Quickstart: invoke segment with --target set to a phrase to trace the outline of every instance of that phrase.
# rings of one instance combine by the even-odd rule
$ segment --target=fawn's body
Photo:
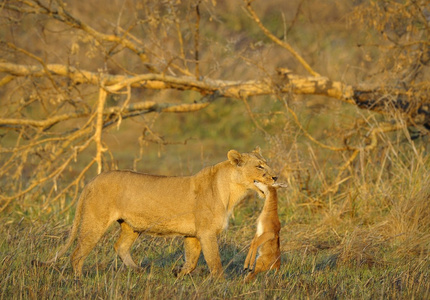
[[[247,255],[244,266],[244,270],[250,270],[251,272],[246,276],[245,281],[251,280],[260,272],[273,269],[279,270],[281,261],[280,260],[280,243],[279,234],[281,227],[278,215],[277,204],[278,198],[276,188],[275,186],[268,186],[257,181],[255,184],[265,195],[265,203],[257,223],[257,231],[251,243],[251,246]]]

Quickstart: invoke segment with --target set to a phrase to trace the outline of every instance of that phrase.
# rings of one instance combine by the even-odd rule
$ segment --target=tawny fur
[[[262,211],[257,222],[257,231],[251,243],[251,245],[244,264],[244,269],[251,272],[245,277],[245,281],[250,281],[259,273],[265,271],[274,269],[278,271],[281,263],[280,256],[280,243],[279,234],[281,227],[278,214],[277,205],[278,200],[276,188],[286,186],[282,184],[267,185],[261,182],[256,182],[255,185],[264,193],[265,201]]]
[[[156,235],[184,235],[185,263],[177,275],[182,276],[194,270],[202,250],[212,276],[223,276],[223,271],[218,247],[217,236],[228,225],[228,219],[237,203],[246,196],[250,189],[262,193],[254,184],[255,180],[271,185],[277,180],[258,148],[251,153],[240,153],[233,149],[228,152],[228,160],[203,169],[193,176],[177,177],[156,176],[128,171],[112,171],[100,174],[85,186],[77,205],[76,213],[69,239],[53,258],[45,262],[34,262],[38,264],[50,264],[65,253],[77,236],[77,245],[71,257],[72,266],[76,277],[81,275],[85,259],[111,224],[117,221],[121,227],[120,236],[114,246],[115,250],[127,267],[139,268],[130,255],[130,248],[140,233]]]

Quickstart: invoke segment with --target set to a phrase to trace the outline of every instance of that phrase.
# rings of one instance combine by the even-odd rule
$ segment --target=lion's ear
[[[253,153],[258,155],[262,157],[261,150],[262,149],[258,146],[257,145],[253,151]]]
[[[238,151],[234,150],[230,150],[227,155],[228,158],[231,164],[236,166],[240,166],[242,163],[242,156]]]
[[[258,146],[256,146],[252,153],[258,158],[264,161],[265,163],[265,160],[261,153],[261,148]]]

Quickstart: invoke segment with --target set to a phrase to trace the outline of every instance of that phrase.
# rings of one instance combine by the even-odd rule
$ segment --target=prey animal
[[[278,271],[281,263],[280,256],[280,243],[279,234],[281,227],[278,214],[278,200],[276,188],[285,187],[287,186],[282,183],[269,185],[257,181],[253,183],[264,193],[265,198],[265,202],[257,223],[257,231],[253,239],[244,264],[244,270],[250,272],[245,278],[246,282],[254,279],[257,274],[261,272],[274,269]]]

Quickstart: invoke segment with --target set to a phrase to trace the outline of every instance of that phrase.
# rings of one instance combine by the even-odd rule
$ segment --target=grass
[[[200,261],[196,271],[191,275],[179,280],[172,276],[171,268],[182,261],[181,239],[141,238],[134,248],[134,256],[147,269],[141,272],[125,269],[115,256],[112,247],[116,233],[113,229],[101,242],[86,262],[85,267],[86,275],[79,281],[75,281],[67,259],[61,259],[54,267],[38,268],[31,266],[30,259],[49,256],[63,240],[66,227],[59,223],[53,224],[30,224],[24,220],[20,223],[14,222],[4,226],[1,233],[2,237],[1,298],[6,299],[88,298],[115,299],[153,298],[162,299],[194,299],[269,298],[298,299],[302,298],[325,299],[329,298],[366,299],[383,298],[400,299],[425,298],[429,297],[428,260],[423,259],[377,264],[370,266],[366,264],[357,265],[352,267],[338,263],[330,250],[317,251],[307,248],[284,252],[282,256],[283,266],[278,274],[269,273],[260,275],[254,283],[244,284],[241,269],[245,254],[243,245],[236,242],[237,238],[242,241],[239,228],[232,230],[221,238],[221,248],[223,264],[226,268],[226,281],[222,282],[213,281],[208,276],[208,271],[204,262]]]
[[[328,299],[425,299],[430,297],[429,269],[430,265],[430,177],[428,172],[430,157],[422,142],[394,144],[395,138],[385,137],[389,151],[369,153],[349,171],[349,178],[334,195],[320,193],[324,185],[318,174],[324,173],[327,178],[335,178],[334,158],[327,154],[315,153],[326,160],[316,163],[307,184],[299,184],[306,176],[289,176],[290,188],[279,191],[279,214],[282,225],[281,236],[282,266],[277,274],[271,272],[260,274],[254,282],[244,284],[242,266],[251,240],[255,232],[255,223],[263,202],[252,195],[238,205],[227,231],[220,236],[219,243],[226,281],[213,281],[202,256],[193,274],[177,280],[172,274],[172,269],[183,264],[182,238],[160,238],[141,236],[132,248],[133,258],[146,269],[141,272],[125,269],[112,248],[120,229],[113,225],[84,263],[84,277],[77,282],[73,276],[69,260],[70,251],[53,266],[36,268],[30,264],[33,259],[47,259],[65,242],[74,214],[73,210],[58,214],[67,203],[50,203],[48,212],[39,201],[24,199],[16,202],[1,215],[0,240],[0,299],[80,299],[84,298],[117,299],[151,298],[164,299],[229,299],[233,298]],[[290,149],[269,139],[271,165],[284,165],[296,155],[293,151],[305,152],[297,143]]]
[[[142,272],[126,269],[115,255],[113,244],[118,236],[119,226],[113,226],[85,261],[83,278],[77,281],[73,276],[68,256],[61,258],[55,265],[48,267],[33,267],[30,260],[49,258],[65,240],[73,218],[73,210],[60,215],[55,211],[50,215],[36,209],[21,210],[17,207],[2,216],[3,225],[0,230],[1,265],[0,270],[0,299],[80,299],[84,298],[99,299],[231,299],[235,298],[268,299],[425,299],[430,296],[429,261],[430,224],[429,220],[430,178],[424,172],[428,165],[426,157],[422,157],[421,162],[391,160],[398,170],[403,167],[403,172],[392,173],[390,181],[383,179],[372,186],[373,174],[369,168],[366,186],[361,182],[362,176],[357,176],[331,200],[331,204],[321,196],[310,194],[321,203],[315,206],[303,192],[296,198],[292,197],[298,192],[294,187],[280,193],[279,207],[282,225],[281,236],[282,264],[279,273],[271,272],[260,274],[254,282],[244,284],[242,266],[255,229],[255,224],[262,202],[254,197],[246,198],[237,208],[228,230],[220,236],[219,243],[226,276],[226,281],[215,281],[209,277],[209,272],[202,256],[195,272],[182,279],[176,279],[170,270],[183,263],[182,238],[170,238],[140,237],[134,246],[132,254],[136,261],[146,269]],[[361,189],[354,189],[354,184],[361,184]],[[373,191],[371,200],[365,198]]]
[[[279,101],[270,97],[260,97],[248,100],[258,122],[267,131],[267,135],[257,130],[242,103],[227,99],[220,99],[203,111],[189,114],[151,116],[133,119],[105,133],[104,140],[114,155],[114,163],[123,169],[133,167],[133,159],[139,156],[139,139],[145,124],[154,124],[152,130],[166,141],[166,145],[151,143],[142,148],[142,158],[137,164],[137,169],[146,172],[170,175],[187,175],[223,159],[230,148],[248,152],[258,143],[271,164],[290,185],[290,189],[280,191],[279,214],[282,225],[281,236],[282,265],[280,272],[260,274],[254,282],[244,284],[242,267],[263,202],[252,196],[239,204],[227,230],[219,237],[219,246],[227,280],[221,282],[210,279],[205,260],[201,257],[196,271],[182,279],[176,279],[170,271],[184,262],[181,238],[166,238],[140,237],[133,247],[132,257],[146,269],[142,272],[125,269],[113,250],[119,227],[113,226],[89,256],[84,265],[85,276],[78,281],[74,279],[69,261],[70,252],[51,267],[33,267],[31,260],[51,257],[67,237],[74,215],[73,209],[59,214],[71,201],[69,195],[54,202],[46,197],[51,186],[40,188],[39,192],[15,200],[0,216],[0,299],[220,299],[279,299],[430,299],[430,191],[428,138],[405,142],[405,135],[379,137],[378,147],[371,153],[362,152],[352,165],[345,170],[339,190],[335,194],[323,193],[337,176],[339,167],[347,160],[350,153],[325,151],[311,143],[296,126]],[[263,22],[280,37],[284,34],[283,16],[285,12],[288,33],[287,41],[300,51],[321,74],[353,84],[361,84],[368,74],[377,73],[374,61],[363,62],[364,49],[356,43],[373,45],[373,40],[363,40],[355,24],[344,29],[350,8],[338,12],[325,10],[326,2],[282,1],[270,8],[271,1],[259,1]],[[281,48],[270,46],[260,31],[236,2],[219,1],[217,14],[223,19],[202,18],[201,59],[201,72],[211,78],[237,79],[260,78],[281,65],[300,72],[300,68]],[[321,142],[339,146],[350,131],[356,131],[351,146],[366,141],[366,131],[360,136],[358,128],[362,123],[373,129],[381,121],[391,122],[390,117],[375,116],[334,100],[308,96],[292,97],[287,101],[296,112],[305,129]],[[42,25],[34,27],[35,19],[28,19],[33,31],[23,28],[14,34],[23,38],[20,46],[33,52],[51,53],[49,62],[64,62],[69,56],[69,44],[64,41],[76,38],[61,30],[61,37],[40,39]],[[134,15],[118,19],[119,3],[97,8],[98,2],[75,2],[83,20],[98,20],[92,26],[102,26],[100,21],[111,23],[134,20],[135,7],[131,1],[127,4]],[[158,93],[147,91],[136,93],[132,99],[193,101],[201,96],[193,93]],[[77,39],[82,50],[75,60],[92,71],[105,66],[104,55],[88,58],[85,53],[91,50],[91,43]],[[58,180],[59,188],[67,184],[94,154],[91,150],[71,165],[69,174]],[[124,65],[139,74],[139,63],[127,54],[119,54]],[[11,133],[0,140],[5,148],[14,146],[20,134]],[[17,186],[11,177],[3,176],[0,183],[0,192],[8,192],[5,186]],[[84,89],[80,92],[90,104],[95,95],[93,89]],[[299,3],[303,3],[301,17],[293,24]],[[256,65],[246,66],[242,57],[255,59]],[[167,52],[177,44],[174,39],[166,47]],[[43,30],[43,34],[51,37],[50,30]],[[19,94],[11,100],[21,101]],[[15,111],[9,104],[2,107]],[[9,158],[2,154],[0,161]],[[187,41],[194,45],[190,35]],[[272,13],[262,16],[265,10]],[[351,5],[347,0],[342,6]]]
[[[84,276],[78,282],[74,279],[69,261],[70,251],[53,266],[36,268],[30,264],[33,259],[48,259],[65,242],[74,216],[74,209],[59,214],[72,200],[68,198],[53,203],[44,198],[36,199],[24,197],[14,202],[1,214],[0,241],[0,299],[80,299],[84,298],[117,299],[153,298],[162,299],[230,299],[234,298],[275,299],[428,299],[430,295],[430,178],[429,174],[430,158],[426,140],[408,141],[394,134],[381,136],[379,148],[369,153],[363,153],[345,172],[342,178],[347,178],[335,194],[323,193],[336,177],[339,167],[348,157],[314,147],[287,121],[278,124],[282,131],[267,137],[264,154],[291,187],[279,191],[279,216],[282,224],[281,237],[282,264],[279,273],[261,273],[254,282],[244,284],[242,266],[251,240],[255,232],[256,220],[263,202],[252,195],[239,204],[226,232],[219,237],[219,245],[226,276],[226,281],[213,281],[202,256],[193,274],[177,280],[172,274],[172,269],[183,264],[182,238],[160,238],[141,236],[132,248],[132,256],[146,270],[138,272],[124,268],[113,250],[113,245],[118,236],[118,226],[113,226],[89,256],[84,265]],[[146,169],[156,168],[160,159],[167,166],[179,165],[177,157],[184,159],[183,173],[223,158],[219,149],[210,151],[200,136],[197,141],[184,145],[167,147],[159,159],[152,151],[145,154]],[[124,161],[132,161],[124,146]],[[206,148],[199,153],[199,146],[204,144]],[[189,150],[185,157],[180,153]]]

